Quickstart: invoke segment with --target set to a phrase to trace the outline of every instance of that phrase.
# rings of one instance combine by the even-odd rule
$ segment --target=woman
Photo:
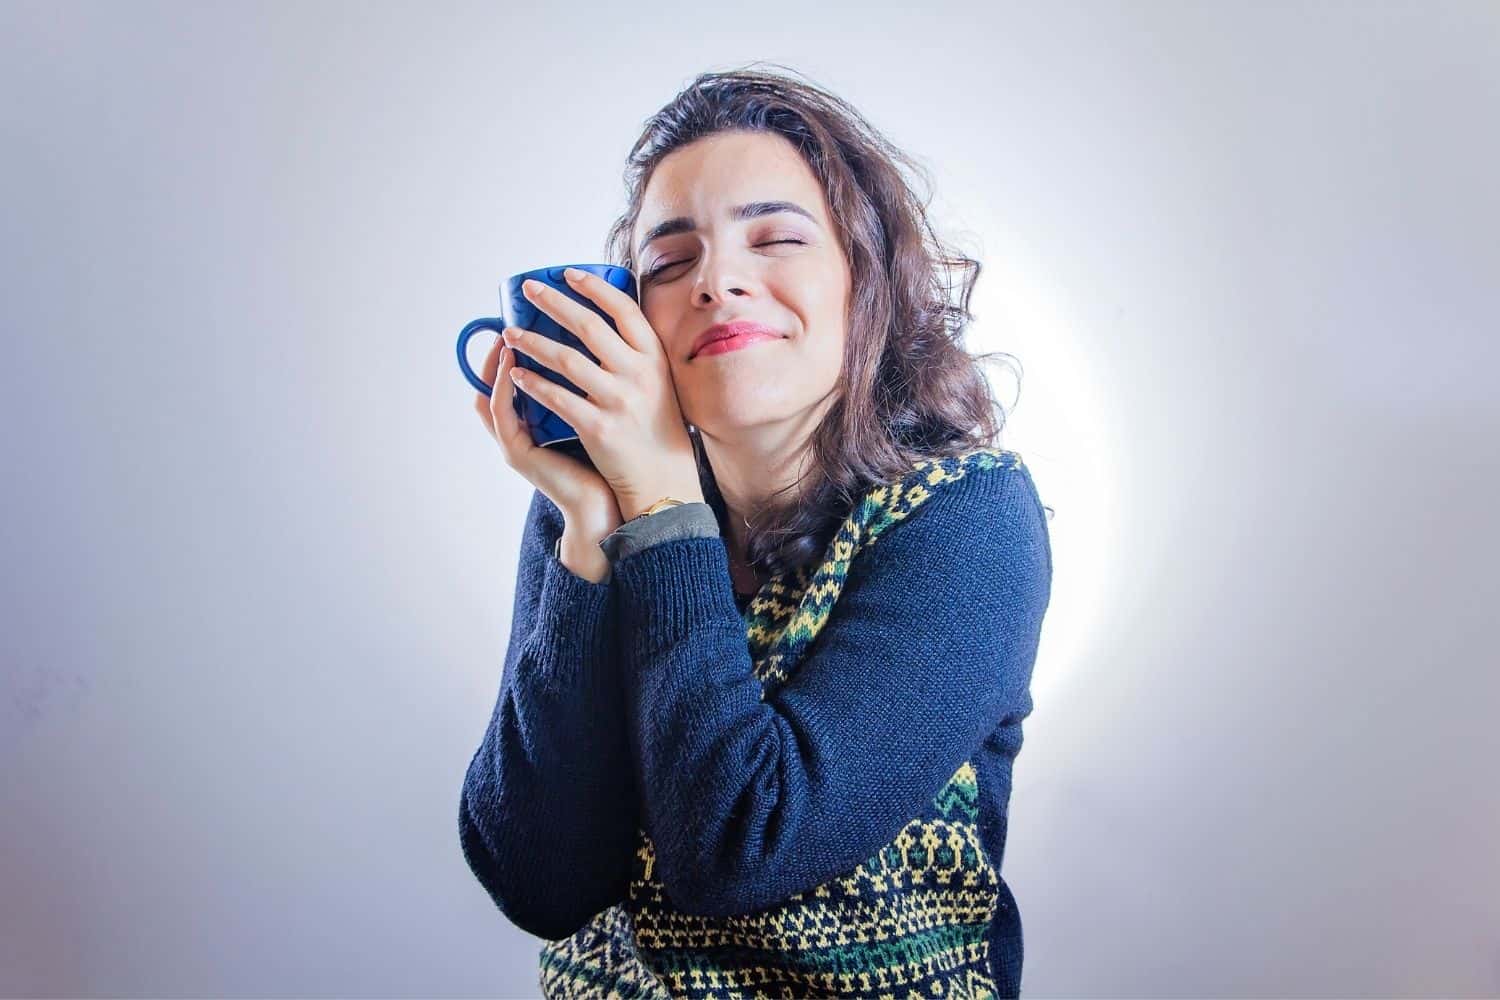
[[[630,156],[627,211],[609,233],[611,258],[639,274],[639,303],[594,277],[572,286],[615,318],[619,334],[564,295],[526,293],[594,351],[598,364],[568,346],[508,329],[485,362],[485,381],[515,380],[575,427],[592,464],[533,445],[502,391],[475,404],[512,468],[536,486],[523,536],[511,634],[498,703],[466,776],[460,807],[460,842],[475,876],[514,924],[545,939],[540,980],[548,996],[1018,996],[1022,954],[1020,914],[1001,874],[1010,784],[1053,567],[1044,509],[1018,454],[991,446],[1000,432],[984,378],[960,343],[977,262],[943,257],[897,165],[911,165],[844,102],[791,76],[742,71],[702,75],[650,120]],[[509,350],[520,349],[568,377],[588,398],[517,372]],[[967,266],[961,305],[948,302],[944,264]]]

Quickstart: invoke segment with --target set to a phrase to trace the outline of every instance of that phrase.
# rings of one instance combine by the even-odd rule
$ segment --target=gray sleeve
[[[600,541],[599,545],[609,559],[611,567],[631,554],[670,539],[700,537],[719,538],[721,534],[717,519],[710,505],[705,502],[693,502],[671,507],[647,517],[637,518],[624,523]]]

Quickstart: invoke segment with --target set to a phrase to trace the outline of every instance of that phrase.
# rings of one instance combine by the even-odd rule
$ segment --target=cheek
[[[813,353],[808,365],[808,377],[817,383],[820,389],[826,389],[838,380],[843,367],[845,338],[843,334],[842,317],[828,317],[824,335],[817,338],[816,343],[807,345]]]
[[[664,296],[651,292],[641,306],[641,312],[661,342],[665,346],[673,334],[679,311],[666,304]]]
[[[777,297],[791,309],[802,315],[805,321],[824,327],[833,318],[842,318],[847,308],[849,289],[847,278],[826,262],[820,262],[815,269],[789,270],[777,287]]]
[[[805,299],[805,315],[816,331],[816,351],[821,354],[829,353],[838,354],[842,352],[842,344],[847,336],[849,301],[847,290],[838,284],[835,276],[819,286],[815,296]]]

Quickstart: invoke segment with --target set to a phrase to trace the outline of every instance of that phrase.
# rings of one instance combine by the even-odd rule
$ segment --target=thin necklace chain
[[[740,559],[733,545],[726,547],[731,565],[747,572],[755,581],[752,585],[751,594],[759,591],[759,575],[747,561]],[[744,596],[746,592],[739,590],[738,586],[734,584],[733,589],[737,595]],[[746,529],[750,527],[748,521],[745,521]]]

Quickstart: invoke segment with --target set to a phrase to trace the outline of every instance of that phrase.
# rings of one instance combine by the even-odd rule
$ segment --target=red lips
[[[696,356],[704,346],[718,340],[741,336],[756,335],[780,338],[784,335],[778,330],[762,324],[749,321],[736,321],[728,323],[717,324],[707,329],[693,342],[690,352],[690,358]]]

